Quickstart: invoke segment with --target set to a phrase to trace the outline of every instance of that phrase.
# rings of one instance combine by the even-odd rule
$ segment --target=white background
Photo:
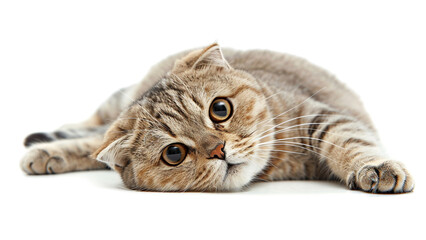
[[[264,0],[255,2],[208,1],[153,1],[146,3],[138,1],[20,1],[0,1],[1,152],[0,239],[7,239],[212,239],[374,239],[424,239],[425,193],[425,108],[426,7],[419,1],[314,1],[272,2]],[[216,40],[223,46],[241,49],[263,48],[302,56],[334,73],[360,95],[378,128],[381,137],[390,155],[406,164],[413,174],[417,183],[415,193],[399,195],[374,195],[348,190],[336,183],[295,181],[258,184],[242,193],[165,193],[137,192],[124,189],[118,175],[111,171],[84,172],[50,176],[25,176],[19,168],[19,161],[25,152],[22,142],[26,134],[37,131],[50,131],[65,123],[81,121],[90,115],[108,95],[119,88],[139,81],[153,64],[169,55],[186,49],[208,45]]]

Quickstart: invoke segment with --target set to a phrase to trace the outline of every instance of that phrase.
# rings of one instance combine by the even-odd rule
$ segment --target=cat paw
[[[409,192],[413,191],[414,185],[414,181],[412,177],[409,173],[403,166],[401,163],[394,161],[374,161],[367,163],[357,170],[352,173],[347,179],[348,187],[351,189],[361,190],[366,192],[377,193],[402,193]]]
[[[68,165],[64,158],[60,156],[60,154],[52,152],[42,148],[31,148],[25,155],[22,159],[20,164],[22,170],[26,173],[30,175],[44,174],[48,174],[61,173],[66,171]]]

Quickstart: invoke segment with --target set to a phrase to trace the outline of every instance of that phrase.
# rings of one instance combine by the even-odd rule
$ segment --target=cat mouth
[[[226,170],[223,181],[225,181],[229,175],[233,170],[234,172],[236,167],[237,169],[237,166],[244,164],[242,163],[231,163],[227,161],[225,161],[227,165],[226,168]]]

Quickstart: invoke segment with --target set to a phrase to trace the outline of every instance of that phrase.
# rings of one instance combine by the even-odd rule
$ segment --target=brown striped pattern
[[[332,179],[342,181],[351,189],[358,189],[370,192],[395,193],[412,191],[414,184],[412,177],[402,164],[388,159],[384,154],[373,126],[360,101],[352,92],[327,72],[301,59],[288,55],[258,50],[242,52],[227,49],[223,53],[217,43],[205,48],[175,55],[155,65],[141,83],[118,91],[99,108],[91,118],[79,124],[69,125],[53,133],[39,133],[28,136],[24,143],[30,149],[21,162],[22,169],[29,174],[59,173],[78,170],[101,169],[109,166],[119,173],[128,188],[140,190],[173,191],[228,191],[239,190],[256,180],[267,181],[289,179]],[[227,120],[216,124],[209,116],[209,109],[215,98],[228,98],[232,105],[233,115]],[[187,153],[185,160],[177,166],[166,165],[161,159],[163,149],[174,142],[186,145]],[[224,146],[224,160],[212,158],[210,152],[220,144]],[[89,156],[92,151],[93,157],[100,161],[95,161]]]

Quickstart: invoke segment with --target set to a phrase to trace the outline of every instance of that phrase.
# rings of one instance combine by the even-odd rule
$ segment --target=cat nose
[[[225,159],[225,153],[223,149],[224,148],[224,144],[218,144],[215,148],[210,154],[210,158],[217,158],[223,160]]]

